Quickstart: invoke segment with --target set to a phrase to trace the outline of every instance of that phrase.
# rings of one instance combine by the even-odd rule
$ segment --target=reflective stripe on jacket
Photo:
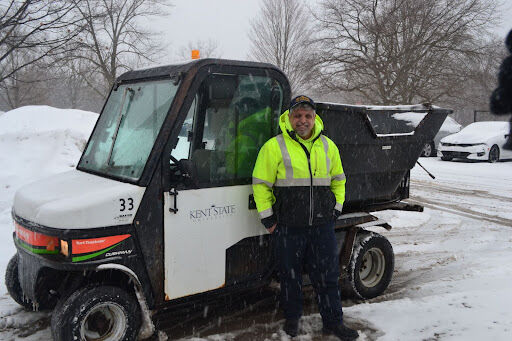
[[[255,202],[263,224],[268,228],[278,221],[284,224],[295,226],[304,226],[324,223],[333,220],[334,209],[341,212],[345,197],[345,178],[339,153],[337,146],[328,138],[321,134],[323,127],[323,122],[317,114],[312,137],[305,141],[293,133],[287,111],[281,115],[279,122],[282,134],[272,138],[265,143],[259,153],[253,173],[253,187]]]

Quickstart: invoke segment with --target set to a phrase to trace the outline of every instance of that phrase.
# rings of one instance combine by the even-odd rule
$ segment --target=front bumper
[[[13,218],[15,225],[15,230],[13,238],[18,254],[18,274],[20,286],[25,297],[35,303],[39,303],[39,296],[47,294],[48,290],[44,284],[50,281],[54,285],[59,285],[59,281],[63,281],[62,274],[78,274],[82,276],[95,272],[99,265],[109,263],[115,263],[124,265],[138,273],[141,268],[140,259],[134,241],[132,227],[128,225],[97,229],[69,230],[56,229],[42,226],[19,217],[13,211]],[[70,248],[65,256],[60,249],[61,241],[65,241]],[[113,246],[103,244],[113,239],[116,239]],[[54,277],[62,277],[56,281]]]
[[[438,156],[443,156],[453,158],[465,159],[472,160],[488,160],[489,148],[486,144],[481,144],[473,146],[469,146],[465,147],[461,146],[446,146],[441,143],[438,146]]]

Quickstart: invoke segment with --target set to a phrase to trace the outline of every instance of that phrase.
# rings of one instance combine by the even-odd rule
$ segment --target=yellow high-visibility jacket
[[[317,114],[311,138],[307,140],[303,140],[293,131],[286,111],[280,117],[279,123],[282,133],[268,140],[260,149],[253,172],[253,189],[255,202],[262,221],[266,228],[270,228],[276,222],[291,226],[308,226],[325,223],[333,220],[341,213],[345,197],[345,186],[346,180],[337,146],[328,138],[322,134],[323,122]]]

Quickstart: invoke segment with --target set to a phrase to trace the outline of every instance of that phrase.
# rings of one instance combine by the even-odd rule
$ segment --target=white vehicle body
[[[14,199],[13,208],[14,213],[21,218],[47,227],[61,229],[87,229],[128,224],[132,223],[145,190],[145,188],[76,170],[72,170],[67,172],[55,175],[24,186],[17,191]]]
[[[503,146],[506,142],[507,137],[509,133],[509,122],[494,121],[496,122],[476,122],[469,125],[457,133],[448,136],[442,139],[438,147],[438,149],[442,156],[446,158],[461,158],[471,160],[489,160],[489,153],[494,145],[499,148],[499,159],[505,159],[512,158],[512,151],[503,149]]]

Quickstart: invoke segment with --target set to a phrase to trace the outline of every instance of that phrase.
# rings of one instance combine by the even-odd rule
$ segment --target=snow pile
[[[392,115],[394,119],[406,121],[408,125],[413,127],[417,127],[424,118],[427,113],[415,112],[400,112]],[[440,131],[451,133],[455,133],[460,131],[462,126],[458,123],[451,117],[447,116],[440,129]]]
[[[411,126],[415,128],[417,127],[427,114],[426,112],[421,113],[417,112],[400,112],[392,115],[393,118],[397,120],[407,121],[407,125]]]
[[[11,195],[3,195],[7,192],[11,194],[21,185],[51,174],[64,171],[75,166],[98,117],[95,113],[85,111],[69,109],[58,109],[46,106],[26,106],[7,112],[0,117],[0,162],[2,166],[0,170],[0,187],[3,194],[0,198],[0,211],[6,208],[5,201],[11,201]]]

